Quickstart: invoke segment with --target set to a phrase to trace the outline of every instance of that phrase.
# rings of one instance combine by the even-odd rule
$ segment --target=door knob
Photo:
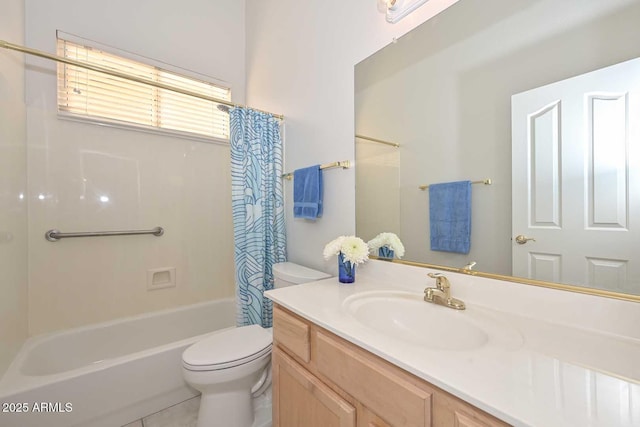
[[[515,239],[516,243],[521,245],[525,244],[529,241],[535,241],[535,238],[533,238],[527,237],[523,235],[519,235],[515,237]]]

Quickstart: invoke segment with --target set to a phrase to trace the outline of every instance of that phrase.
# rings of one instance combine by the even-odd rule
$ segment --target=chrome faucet
[[[465,303],[450,296],[450,283],[446,277],[441,273],[429,273],[428,276],[436,279],[436,287],[427,287],[424,291],[425,294],[424,301],[440,305],[459,310],[465,310]]]

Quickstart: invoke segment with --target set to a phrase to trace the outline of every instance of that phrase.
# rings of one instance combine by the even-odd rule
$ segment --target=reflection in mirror
[[[398,148],[356,138],[356,233],[366,241],[383,231],[397,233],[406,247],[405,260],[460,268],[475,261],[477,271],[543,280],[640,295],[640,258],[640,245],[636,222],[640,220],[640,122],[640,113],[633,113],[640,99],[639,79],[611,87],[607,84],[618,77],[605,77],[606,68],[640,56],[640,20],[640,3],[636,0],[488,0],[459,2],[356,66],[355,133],[398,143]],[[473,185],[471,207],[471,247],[468,254],[430,250],[429,195],[419,185],[492,178],[492,186]],[[591,79],[575,98],[583,122],[571,127],[561,121],[573,102],[560,93],[550,94],[520,110],[521,117],[512,117],[512,104],[529,93]],[[580,231],[582,253],[566,253],[575,235],[548,236],[559,229]],[[525,162],[512,165],[512,142],[514,158],[524,152]],[[521,245],[514,240],[517,235],[532,239]],[[523,208],[512,209],[512,203],[524,203]],[[531,151],[532,142],[542,149]],[[570,148],[572,140],[581,149]]]

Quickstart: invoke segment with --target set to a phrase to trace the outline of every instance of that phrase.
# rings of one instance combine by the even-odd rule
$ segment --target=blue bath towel
[[[440,184],[433,184],[429,186],[430,236],[431,250],[461,253],[465,254],[469,253],[470,247],[471,221],[471,181],[460,181]]]
[[[299,169],[294,171],[294,217],[314,220],[322,216],[323,210],[323,188],[322,171],[319,165],[315,165],[307,168]]]

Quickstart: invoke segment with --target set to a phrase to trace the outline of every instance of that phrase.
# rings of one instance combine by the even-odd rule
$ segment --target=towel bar
[[[327,169],[336,168],[340,167],[344,169],[348,169],[351,167],[351,163],[348,159],[343,161],[339,161],[320,165],[320,169]],[[282,175],[281,176],[281,177],[288,180],[292,180],[293,178],[293,173],[286,173]]]
[[[482,180],[474,181],[470,182],[473,184],[477,184],[492,185],[492,180],[489,178]],[[427,185],[420,185],[418,188],[421,190],[425,190],[429,188],[429,187],[428,183]]]
[[[365,135],[355,134],[355,138],[361,139],[378,143],[391,146],[396,148],[400,148],[400,144],[379,139],[366,136]]]

